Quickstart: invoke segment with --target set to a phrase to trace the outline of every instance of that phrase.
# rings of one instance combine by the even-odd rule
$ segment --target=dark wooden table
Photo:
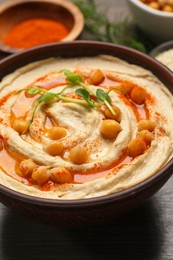
[[[0,260],[30,260],[79,259],[83,260],[110,259],[156,260],[173,260],[173,178],[171,178],[158,193],[143,205],[126,216],[101,226],[97,226],[74,228],[69,228],[45,225],[13,212],[0,203]],[[97,0],[98,4],[103,8],[107,8],[110,16],[113,16],[116,12],[121,13],[127,13],[128,11],[125,1],[121,0]]]

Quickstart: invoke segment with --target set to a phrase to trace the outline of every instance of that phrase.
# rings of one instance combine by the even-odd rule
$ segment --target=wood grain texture
[[[113,222],[100,226],[94,226],[78,228],[67,228],[55,226],[45,225],[30,219],[11,211],[0,203],[0,260],[40,260],[71,259],[91,260],[100,259],[110,259],[123,260],[128,259],[139,260],[173,260],[173,177],[164,185],[165,186],[143,205],[129,214]],[[127,7],[124,0],[97,0],[101,8],[107,8],[110,16],[114,15],[115,9],[127,12]]]

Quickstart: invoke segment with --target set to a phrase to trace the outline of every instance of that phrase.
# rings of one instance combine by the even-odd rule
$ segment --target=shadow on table
[[[2,227],[1,245],[2,259],[4,260],[8,259],[23,260],[31,259],[33,260],[70,259],[106,259],[106,258],[119,260],[120,259],[140,259],[151,260],[158,259],[158,256],[161,249],[162,235],[162,230],[160,230],[159,222],[155,202],[151,200],[128,215],[106,225],[88,227],[68,228],[44,225],[7,210]]]

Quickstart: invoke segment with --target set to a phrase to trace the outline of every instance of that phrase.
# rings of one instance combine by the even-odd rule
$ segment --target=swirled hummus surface
[[[0,183],[14,190],[33,196],[54,199],[81,199],[95,197],[110,194],[127,189],[145,180],[153,175],[172,158],[173,150],[173,100],[172,95],[162,83],[150,72],[138,66],[130,64],[117,58],[103,55],[98,57],[65,59],[57,58],[52,58],[30,64],[17,70],[3,79],[0,86]]]

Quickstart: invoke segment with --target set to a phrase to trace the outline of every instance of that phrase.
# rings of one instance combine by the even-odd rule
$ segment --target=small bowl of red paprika
[[[0,50],[7,53],[13,53],[40,45],[52,43],[62,41],[69,41],[74,40],[78,38],[83,29],[84,23],[84,19],[82,14],[78,8],[72,3],[67,1],[55,0],[17,0],[13,1],[7,1],[0,5]]]

